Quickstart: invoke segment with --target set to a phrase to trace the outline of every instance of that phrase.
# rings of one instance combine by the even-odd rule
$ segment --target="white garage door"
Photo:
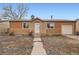
[[[62,34],[72,34],[72,25],[62,25]]]

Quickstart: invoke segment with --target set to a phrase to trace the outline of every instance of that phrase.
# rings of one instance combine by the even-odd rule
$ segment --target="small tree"
[[[2,17],[4,18],[13,19],[11,20],[23,19],[27,14],[27,10],[29,9],[22,4],[19,4],[15,10],[13,9],[11,5],[8,5],[3,8],[4,12],[3,11]]]
[[[36,17],[33,15],[31,15],[31,19],[34,19]]]
[[[51,20],[53,18],[52,14],[51,16]]]

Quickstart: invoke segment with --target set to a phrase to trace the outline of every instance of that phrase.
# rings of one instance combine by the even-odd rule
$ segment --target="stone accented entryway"
[[[40,37],[39,38],[35,37],[37,38],[34,38],[33,43],[33,49],[31,53],[31,55],[46,55],[46,52],[44,48],[43,49],[43,44]]]

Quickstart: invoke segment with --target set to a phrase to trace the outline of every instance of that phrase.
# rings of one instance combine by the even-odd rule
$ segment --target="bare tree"
[[[2,15],[3,18],[6,18],[14,20],[20,20],[24,18],[26,15],[27,17],[27,14],[28,8],[23,5],[24,4],[19,4],[16,9],[12,8],[12,6],[10,5],[5,6],[3,9],[4,11]]]

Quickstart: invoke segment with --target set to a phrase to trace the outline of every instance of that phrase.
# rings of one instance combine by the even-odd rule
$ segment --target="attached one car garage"
[[[62,27],[61,33],[64,34],[73,34],[73,29],[72,25],[62,25],[61,29]]]

